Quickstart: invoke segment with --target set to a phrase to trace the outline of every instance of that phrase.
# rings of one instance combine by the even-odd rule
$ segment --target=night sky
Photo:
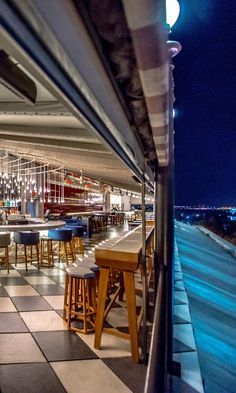
[[[182,44],[182,52],[174,59],[175,99],[176,116],[175,120],[176,194],[176,205],[197,205],[201,204],[215,206],[236,205],[236,29],[235,25],[236,17],[236,0],[180,0],[181,8],[181,14],[169,38],[178,41]]]

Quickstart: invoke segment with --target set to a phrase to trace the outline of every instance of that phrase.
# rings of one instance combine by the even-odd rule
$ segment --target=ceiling
[[[111,150],[102,143],[89,128],[84,126],[81,122],[66,109],[64,105],[57,100],[53,94],[31,75],[27,72],[30,77],[34,80],[37,88],[37,97],[35,105],[29,105],[0,83],[0,147],[14,150],[20,152],[41,155],[50,159],[56,159],[61,161],[67,170],[76,171],[82,170],[84,174],[109,183],[133,190],[138,190],[139,186],[132,178],[132,173]],[[10,48],[4,46],[6,53]],[[21,67],[25,72],[25,67]]]

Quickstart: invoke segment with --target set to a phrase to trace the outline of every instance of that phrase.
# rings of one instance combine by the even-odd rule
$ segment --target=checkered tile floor
[[[64,263],[55,262],[55,268],[42,268],[39,272],[33,264],[26,273],[23,264],[18,264],[16,269],[12,263],[9,276],[3,266],[0,271],[0,393],[60,393],[64,392],[77,393],[112,393],[143,392],[146,370],[145,365],[132,363],[130,355],[130,345],[128,341],[106,334],[102,335],[102,349],[98,351],[93,348],[94,335],[77,334],[67,331],[62,316],[64,285]],[[111,311],[107,319],[107,323],[120,329],[127,329],[127,311],[122,302],[118,302]],[[86,253],[100,241],[106,238],[112,237],[126,229],[124,226],[123,227],[109,228],[107,232],[102,234],[94,234],[92,239],[84,239]],[[140,298],[137,297],[137,305],[140,305]]]

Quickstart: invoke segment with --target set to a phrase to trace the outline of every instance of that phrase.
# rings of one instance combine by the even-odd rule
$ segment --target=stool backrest
[[[10,245],[11,241],[10,232],[0,232],[0,247],[5,247],[9,245]]]

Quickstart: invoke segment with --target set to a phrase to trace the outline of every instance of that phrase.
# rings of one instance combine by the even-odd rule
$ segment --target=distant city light
[[[175,24],[178,18],[180,11],[180,5],[178,1],[176,0],[166,0],[166,20],[167,24],[171,27]]]

